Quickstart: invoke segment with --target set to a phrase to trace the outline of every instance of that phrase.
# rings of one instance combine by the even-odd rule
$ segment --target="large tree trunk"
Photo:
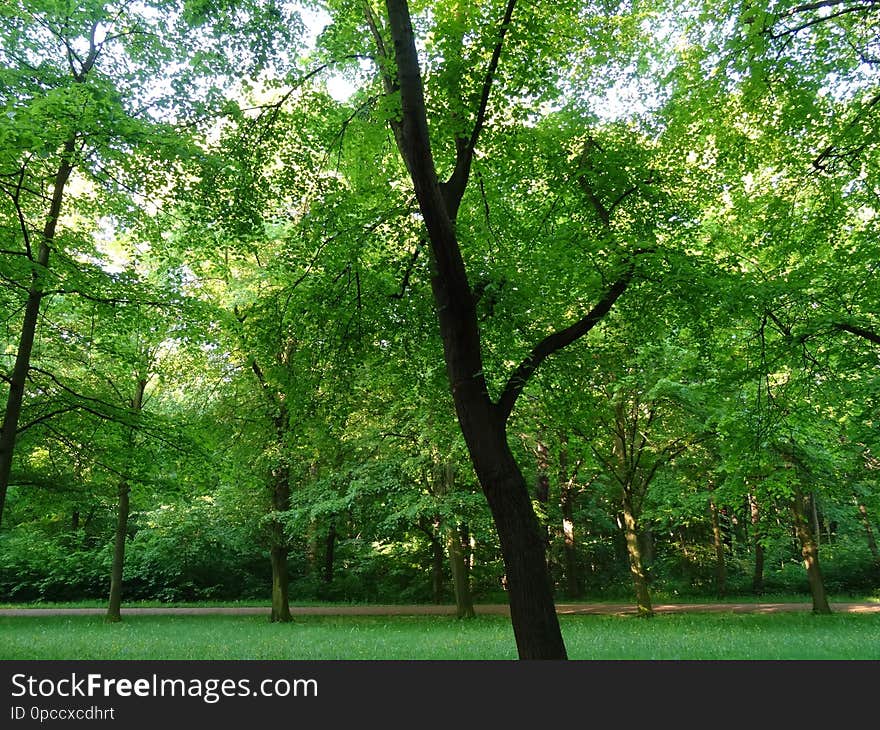
[[[625,493],[622,500],[624,531],[631,575],[636,596],[638,615],[642,617],[653,617],[653,612],[647,575],[644,566],[637,521],[633,508],[631,497]]]
[[[272,575],[272,599],[270,621],[283,623],[290,622],[292,618],[289,606],[288,542],[284,530],[283,523],[277,519],[272,521],[270,537],[270,559]],[[285,467],[281,467],[273,475],[272,498],[272,505],[273,511],[280,512],[290,511],[290,495],[289,470]]]
[[[756,495],[751,493],[749,496],[749,502],[751,522],[753,529],[753,541],[755,553],[754,564],[754,569],[752,583],[752,591],[756,594],[760,595],[763,591],[764,583],[764,558],[765,556],[763,542],[764,535],[760,518],[760,511]]]
[[[73,167],[72,159],[75,151],[75,140],[72,138],[65,143],[61,162],[54,178],[53,193],[48,214],[36,253],[31,281],[24,309],[24,313],[13,370],[8,379],[9,389],[0,435],[0,526],[2,522],[3,511],[10,478],[15,446],[25,387],[30,368],[30,363],[44,289],[44,281],[49,261],[50,247],[55,237],[57,224],[61,211],[65,188]]]
[[[130,508],[130,485],[129,480],[124,478],[119,484],[118,491],[117,520],[115,534],[113,560],[111,571],[111,581],[106,620],[110,622],[121,622],[121,605],[126,541]],[[147,382],[146,378],[138,381],[132,404],[132,413],[137,414],[142,411],[144,394]],[[134,431],[132,426],[129,435],[129,445],[130,453],[134,452]]]
[[[718,511],[714,498],[710,497],[709,502],[709,507],[712,529],[715,558],[716,588],[717,596],[722,597],[725,595],[727,574],[724,545]]]
[[[525,481],[508,449],[507,455],[499,455],[504,469],[491,480],[484,472],[481,480],[498,531],[506,573],[512,623],[520,658],[527,659],[565,659],[567,655],[558,622],[545,558],[544,537],[532,507]]]
[[[807,574],[813,602],[813,612],[819,614],[830,614],[831,610],[826,595],[819,562],[818,546],[810,526],[807,510],[807,499],[796,489],[791,505],[795,529],[800,545],[803,561]]]

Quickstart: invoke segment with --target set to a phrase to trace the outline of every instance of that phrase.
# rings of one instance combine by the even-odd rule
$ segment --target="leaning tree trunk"
[[[120,483],[118,489],[117,520],[115,534],[113,560],[111,571],[111,581],[106,620],[110,622],[121,622],[121,605],[126,541],[130,508],[130,483],[127,478],[123,478]],[[140,413],[143,407],[143,400],[147,379],[142,379],[138,381],[132,404],[132,411],[135,415]],[[133,456],[134,448],[134,426],[129,430],[129,453]]]
[[[275,518],[271,523],[270,540],[270,559],[272,575],[272,598],[270,622],[286,623],[292,620],[289,604],[288,542],[285,534],[283,522]],[[274,471],[272,489],[272,507],[274,512],[285,512],[290,510],[290,480],[288,467],[282,467]]]
[[[15,446],[25,387],[30,368],[30,362],[35,338],[41,303],[44,295],[45,277],[48,266],[51,245],[55,238],[57,224],[61,211],[65,188],[74,166],[75,139],[71,138],[65,143],[61,162],[54,178],[53,192],[48,215],[39,241],[25,307],[13,371],[7,379],[9,388],[0,435],[0,524],[2,524],[3,511],[10,478]]]
[[[791,505],[795,529],[800,544],[803,561],[807,574],[813,602],[813,612],[819,614],[830,614],[831,610],[827,599],[820,567],[818,545],[810,527],[805,497],[796,489]]]
[[[484,463],[486,454],[478,453],[480,465],[477,470],[495,522],[501,546],[507,580],[512,625],[520,657],[524,659],[565,659],[566,654],[553,599],[552,590],[545,559],[545,538],[533,509],[525,481],[502,434],[494,434],[497,451],[487,450],[500,469],[490,471]]]
[[[726,585],[727,571],[726,567],[724,545],[717,506],[713,497],[709,498],[709,507],[712,529],[715,558],[716,590],[719,597],[724,597],[726,590]]]
[[[507,442],[507,420],[529,378],[546,358],[587,334],[603,318],[627,288],[635,271],[631,265],[579,321],[542,339],[512,373],[496,403],[490,397],[483,365],[481,340],[475,302],[456,233],[456,217],[465,192],[505,36],[510,24],[516,0],[509,0],[487,68],[472,129],[454,138],[455,162],[451,177],[441,185],[434,163],[419,59],[407,0],[386,0],[389,31],[394,49],[387,49],[385,37],[367,8],[367,15],[379,56],[388,56],[379,64],[387,97],[400,100],[400,113],[389,121],[400,154],[407,167],[430,244],[431,284],[448,377],[459,424],[478,479],[494,519],[506,569],[511,618],[519,655],[523,659],[565,659],[566,651],[554,605],[552,589],[546,563],[545,537],[531,504],[528,486]]]

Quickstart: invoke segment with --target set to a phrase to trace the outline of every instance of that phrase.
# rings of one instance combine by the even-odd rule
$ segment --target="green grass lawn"
[[[128,616],[119,624],[106,624],[100,616],[0,617],[0,659],[140,659],[163,660],[205,659],[336,660],[516,659],[510,620],[502,616],[482,616],[469,622],[438,616],[374,617],[304,616],[287,625],[271,624],[263,616]],[[660,615],[648,621],[630,616],[561,616],[561,624],[571,659],[761,660],[770,659],[880,659],[880,614],[840,614],[817,616],[806,614],[719,614]]]

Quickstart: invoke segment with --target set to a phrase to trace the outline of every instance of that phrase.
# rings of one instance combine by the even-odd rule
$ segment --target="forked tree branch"
[[[508,0],[504,16],[498,30],[498,38],[484,78],[479,104],[470,138],[456,140],[456,164],[451,176],[441,187],[449,215],[452,220],[456,219],[458,210],[470,177],[470,172],[476,145],[485,122],[489,99],[494,82],[506,34],[511,22],[517,0]]]

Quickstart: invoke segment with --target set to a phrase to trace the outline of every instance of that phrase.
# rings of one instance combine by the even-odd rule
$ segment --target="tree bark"
[[[117,519],[115,533],[114,548],[108,608],[105,618],[110,622],[121,622],[121,606],[125,553],[130,507],[130,481],[126,478],[122,478],[118,488]],[[143,410],[143,399],[147,381],[143,378],[138,381],[132,403],[132,412],[137,415]],[[134,446],[134,427],[130,428],[129,435],[129,451],[133,456]]]
[[[819,554],[818,545],[811,530],[807,510],[807,499],[796,489],[791,505],[795,529],[800,545],[803,563],[807,573],[813,604],[813,613],[820,614],[830,614],[831,610],[826,595],[819,562]]]

